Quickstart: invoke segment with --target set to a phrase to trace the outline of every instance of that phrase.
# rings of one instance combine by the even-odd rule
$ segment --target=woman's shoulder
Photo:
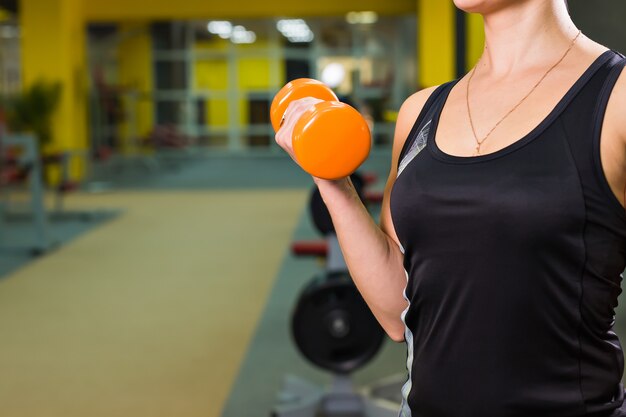
[[[398,114],[398,121],[402,118],[407,118],[414,121],[427,103],[435,98],[438,94],[446,88],[455,84],[459,79],[454,79],[439,85],[437,85],[421,89],[407,98],[402,105]]]
[[[396,125],[396,140],[405,140],[415,122],[424,108],[426,104],[436,91],[446,84],[442,84],[421,89],[410,96],[404,101],[399,110]]]
[[[421,89],[408,97],[401,106],[398,112],[394,136],[392,153],[394,161],[397,161],[411,130],[427,104],[434,96],[435,92],[446,84],[442,84]]]

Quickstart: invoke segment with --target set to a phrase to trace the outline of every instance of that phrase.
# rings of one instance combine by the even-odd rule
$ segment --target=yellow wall
[[[417,36],[418,58],[418,85],[423,88],[438,85],[456,78],[455,58],[456,54],[455,35],[456,27],[455,6],[451,0],[436,1],[432,0],[417,0],[418,28]],[[466,14],[466,54],[467,70],[471,69],[482,54],[484,42],[484,33],[482,16],[477,14]]]
[[[269,58],[265,57],[243,57],[237,59],[237,86],[239,91],[262,90],[262,91],[273,90],[277,91],[286,82],[285,63],[283,58],[279,55],[274,62]],[[249,110],[248,99],[244,97],[239,102],[239,123],[242,125],[248,124],[249,116]],[[240,45],[240,49],[244,50],[258,46],[269,48],[276,48],[280,49],[280,45],[276,44],[271,44],[267,39],[257,39],[254,45]],[[271,73],[274,68],[278,73],[276,78],[280,84],[276,86],[272,85],[272,75]]]
[[[383,14],[406,14],[415,12],[415,0],[409,0],[318,0],[314,1],[256,0],[239,0],[233,1],[211,0],[187,0],[176,2],[169,0],[84,0],[86,16],[88,20],[160,19],[170,20],[179,19],[196,19],[216,17],[230,18],[288,16],[318,16],[341,15],[349,11],[373,10]],[[451,2],[451,0],[428,0],[432,2]]]
[[[229,75],[227,51],[229,46],[229,41],[217,39],[213,41],[198,41],[194,47],[197,52],[223,52],[224,56],[199,59],[194,63],[194,79],[192,84],[194,91],[205,90],[221,91],[226,94],[229,87]],[[278,62],[273,63],[269,57],[257,56],[249,56],[247,57],[237,57],[235,61],[237,78],[235,82],[237,92],[245,94],[249,91],[265,91],[276,89],[277,86],[273,86],[271,72],[273,67],[279,71],[277,78],[281,84],[285,81],[285,70],[283,58],[278,58]],[[217,98],[211,98],[206,101],[207,105],[206,116],[208,125],[214,128],[226,128],[229,122],[228,105],[227,99]],[[242,97],[238,102],[239,114],[238,122],[240,126],[248,124],[249,114],[248,98]],[[259,38],[253,45],[237,45],[238,51],[244,52],[248,49],[255,48],[271,48],[278,45],[273,45],[266,39]]]
[[[228,62],[224,54],[224,57],[215,57],[199,59],[195,61],[193,70],[194,78],[192,84],[193,91],[206,90],[220,91],[226,94],[228,87]],[[214,128],[226,128],[229,122],[228,113],[228,102],[226,98],[210,98],[206,100],[206,121],[208,125]],[[226,55],[229,45],[229,41],[219,39],[212,41],[198,41],[194,46],[195,51],[200,53],[205,52],[222,52]]]
[[[238,84],[240,87],[239,91],[256,90],[267,90],[271,89],[270,80],[271,61],[267,58],[255,58],[242,58],[238,59]],[[242,125],[247,124],[249,119],[249,106],[247,98],[244,98],[239,100],[239,123]],[[280,65],[281,70],[285,65]],[[281,80],[285,77],[283,76]]]
[[[154,101],[150,95],[153,89],[152,55],[151,38],[148,22],[139,23],[125,23],[119,26],[119,31],[122,35],[122,40],[118,47],[117,55],[118,59],[118,77],[120,86],[128,93],[132,93],[132,96],[126,95],[122,104],[126,110],[130,110],[135,116],[133,131],[130,121],[123,122],[120,127],[120,137],[123,142],[123,150],[131,152],[130,143],[131,136],[135,136],[139,139],[147,136],[152,129],[154,122]]]
[[[28,86],[40,79],[60,82],[62,86],[62,94],[53,125],[53,142],[45,151],[72,150],[81,150],[87,147],[87,125],[86,121],[87,91],[85,44],[85,31],[83,20],[81,0],[21,0],[19,17],[22,31],[21,43],[22,77],[24,86]],[[71,172],[76,176],[81,174],[80,159],[74,159],[75,163]]]
[[[417,0],[418,28],[417,32],[418,62],[418,87],[424,88],[440,84],[455,78],[455,14],[453,2],[449,0]]]

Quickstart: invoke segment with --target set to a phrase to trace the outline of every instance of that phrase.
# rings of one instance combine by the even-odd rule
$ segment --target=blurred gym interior
[[[355,392],[374,416],[397,415],[401,383],[406,379],[406,346],[388,339],[371,319],[336,257],[340,256],[323,208],[315,198],[312,180],[276,145],[270,119],[272,98],[287,81],[304,77],[322,80],[343,100],[359,110],[369,121],[373,140],[370,156],[358,172],[361,194],[372,216],[378,221],[381,193],[389,171],[394,125],[401,103],[415,91],[459,77],[474,65],[483,48],[482,20],[456,10],[450,0],[359,0],[300,2],[237,0],[226,2],[191,0],[0,0],[0,351],[0,417],[184,416],[188,417],[307,416],[325,399],[328,409],[354,406],[331,396]],[[573,19],[588,36],[616,50],[626,52],[626,1],[569,1]],[[317,315],[331,314],[331,337],[315,329]],[[626,339],[626,312],[620,305],[615,331]],[[344,337],[349,316],[368,332]],[[319,277],[338,276],[331,287]]]

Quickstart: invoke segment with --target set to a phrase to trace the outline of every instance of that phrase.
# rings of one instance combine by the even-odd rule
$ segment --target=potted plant
[[[29,132],[34,134],[39,141],[40,145],[46,145],[50,143],[52,139],[52,116],[59,102],[61,91],[61,83],[40,80],[35,82],[25,89],[20,93],[8,98],[6,105],[6,119],[9,131],[14,132]]]

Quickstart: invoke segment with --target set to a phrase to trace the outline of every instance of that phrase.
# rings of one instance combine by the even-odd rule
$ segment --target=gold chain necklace
[[[469,102],[469,89],[472,78],[478,65],[478,62],[473,69],[468,80],[466,90],[466,101],[469,120],[476,143],[476,155],[480,155],[480,148],[483,143],[498,126],[501,122],[520,106],[524,100],[528,97],[555,67],[562,62],[574,45],[581,33],[580,29],[577,34],[573,39],[565,52],[559,60],[546,71],[546,72],[525,96],[510,110],[505,114],[481,140],[479,139],[472,119]]]

